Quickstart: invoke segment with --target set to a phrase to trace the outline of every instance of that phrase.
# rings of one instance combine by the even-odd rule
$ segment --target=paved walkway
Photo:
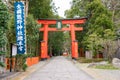
[[[18,72],[12,72],[6,71],[5,73],[1,74],[0,75],[0,80],[8,80],[12,77],[16,76],[16,75],[20,73]]]
[[[49,62],[49,63],[42,68],[38,69],[36,69],[38,70],[34,72],[25,78],[24,80],[94,80],[93,78],[83,71],[79,69],[70,61],[66,59],[64,58],[66,57],[59,56],[54,58]]]
[[[9,77],[9,79],[2,79],[5,80],[24,80],[24,78],[25,78],[32,73],[33,73],[37,70],[40,70],[50,62],[50,60],[45,60],[47,61],[40,61],[39,63],[27,68],[27,71],[23,72],[21,72],[17,75],[13,77]],[[34,78],[34,80],[35,80],[35,79]]]

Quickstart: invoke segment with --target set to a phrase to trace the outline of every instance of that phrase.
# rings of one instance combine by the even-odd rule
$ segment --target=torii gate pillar
[[[71,34],[71,39],[72,43],[71,47],[72,51],[71,49],[72,55],[73,60],[74,59],[78,58],[78,43],[75,37],[75,28],[74,24],[70,24]]]
[[[48,55],[48,45],[47,47],[48,43],[48,24],[46,24],[48,23],[44,24],[44,32],[43,37],[44,35],[43,40],[42,42],[41,40],[41,59],[47,59]]]

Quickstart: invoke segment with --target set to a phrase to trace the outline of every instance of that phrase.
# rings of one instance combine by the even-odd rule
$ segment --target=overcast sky
[[[57,9],[59,15],[62,17],[66,17],[64,15],[64,11],[68,9],[70,9],[70,2],[73,0],[53,0],[53,2],[54,2],[56,7],[59,7],[58,11]]]

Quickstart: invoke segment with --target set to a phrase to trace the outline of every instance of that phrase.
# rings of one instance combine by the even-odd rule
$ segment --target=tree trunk
[[[29,2],[30,1],[26,0],[26,6],[25,4],[26,8],[25,11],[26,9],[25,13],[25,17],[28,17],[28,12]]]
[[[114,21],[115,9],[113,9],[112,14],[112,22],[114,22]]]

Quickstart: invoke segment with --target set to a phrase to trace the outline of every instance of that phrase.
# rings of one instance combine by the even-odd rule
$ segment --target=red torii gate
[[[71,41],[72,45],[71,49],[73,50],[71,50],[72,54],[72,58],[75,59],[79,58],[78,57],[78,43],[75,37],[75,31],[82,31],[83,29],[83,27],[76,27],[73,25],[78,24],[84,24],[86,20],[86,18],[81,18],[79,19],[63,19],[59,20],[51,19],[38,19],[38,24],[43,24],[43,27],[39,29],[39,31],[43,31],[44,32],[43,37],[43,41],[41,41],[41,53],[40,51],[41,55],[40,54],[42,60],[43,59],[47,59],[48,57],[48,32],[51,31],[71,31],[71,39],[72,43]],[[67,24],[71,25],[67,28],[63,28],[59,29],[55,28],[49,28],[48,26],[51,24],[55,24],[59,21],[61,21],[62,24]]]

